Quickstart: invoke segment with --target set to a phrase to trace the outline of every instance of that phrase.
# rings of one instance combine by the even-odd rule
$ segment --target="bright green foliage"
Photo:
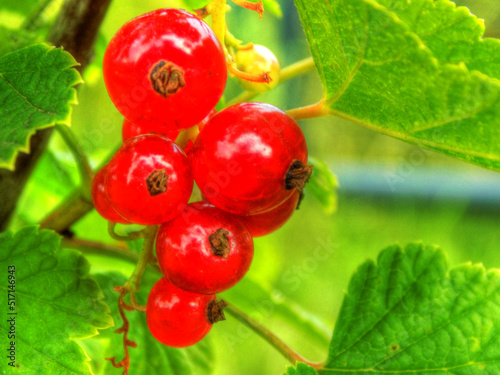
[[[493,62],[499,51],[499,42],[495,40],[479,41],[484,26],[475,18],[467,14],[463,8],[457,9],[446,0],[435,1],[427,0],[409,1],[397,0],[338,0],[327,2],[320,0],[295,0],[325,90],[324,99],[332,114],[346,118],[374,130],[492,169],[500,169],[500,127],[496,124],[500,114],[500,87],[498,66]]]
[[[179,374],[186,375],[209,375],[212,371],[214,363],[209,336],[199,343],[191,347],[180,349],[168,347],[160,343],[152,336],[147,327],[145,313],[135,311],[126,313],[130,323],[128,339],[137,343],[137,348],[129,348],[130,360],[130,369],[129,374],[140,375],[175,375]],[[114,286],[123,285],[126,281],[126,277],[116,272],[94,275],[105,295],[105,300],[111,308],[116,327],[101,331],[99,335],[91,340],[81,341],[92,360],[91,364],[96,375],[105,375],[114,373],[120,370],[115,370],[109,361],[105,361],[104,358],[116,357],[118,363],[123,357],[123,334],[117,334],[113,332],[123,324],[119,315],[117,306],[118,294],[112,290]],[[141,284],[140,302],[145,304],[147,295],[154,282],[160,278],[159,274],[147,273]]]
[[[331,214],[337,210],[337,195],[336,190],[338,187],[338,183],[336,178],[329,168],[327,164],[320,160],[310,156],[307,163],[313,166],[313,172],[308,183],[306,185],[306,194],[311,193],[321,204],[326,214]]]
[[[22,29],[16,30],[12,30],[0,25],[0,56],[1,56],[32,44],[42,42],[42,37],[34,33]]]
[[[327,346],[331,333],[331,329],[315,315],[288,299],[280,292],[276,290],[270,291],[256,282],[245,276],[236,286],[222,293],[222,299],[234,304],[249,314],[255,319],[264,325],[267,320],[274,318],[278,318],[286,322],[289,326],[297,335],[301,335],[309,340],[314,340],[323,345]],[[232,341],[237,345],[240,340],[244,340],[236,336],[227,335],[227,339]]]
[[[283,375],[317,375],[317,373],[314,369],[313,367],[308,366],[303,363],[298,363],[296,367],[297,368],[290,367],[288,368],[286,373]]]
[[[14,11],[19,13],[24,14],[31,11],[36,8],[37,4],[40,3],[40,0],[21,0],[23,1],[15,0],[2,0],[2,2],[0,6],[0,9],[7,9],[11,11]]]
[[[79,345],[73,340],[86,338],[97,334],[97,328],[102,329],[113,325],[108,308],[102,300],[102,293],[96,283],[88,275],[89,265],[79,252],[68,250],[59,250],[60,237],[51,231],[45,230],[40,231],[35,227],[25,227],[14,234],[7,232],[0,233],[0,269],[4,272],[5,280],[0,286],[0,293],[7,299],[8,291],[12,292],[7,286],[7,271],[9,265],[15,265],[15,302],[16,336],[14,340],[16,344],[16,368],[9,367],[9,374],[41,374],[43,368],[43,374],[91,374],[87,356]],[[1,324],[0,329],[0,347],[7,348],[10,341],[7,337],[6,324]],[[7,359],[4,355],[1,369],[5,369]],[[2,320],[12,317],[4,314]]]
[[[473,375],[477,374],[492,375],[500,373],[500,274],[498,270],[486,271],[482,265],[465,264],[448,271],[444,253],[437,248],[418,244],[410,244],[404,250],[397,246],[389,247],[379,255],[377,263],[369,261],[360,266],[352,278],[337,321],[326,364],[321,374],[402,374],[428,375],[433,374]]]
[[[15,157],[19,151],[29,152],[29,139],[37,129],[46,128],[57,123],[70,125],[71,105],[76,103],[76,92],[73,86],[82,82],[77,71],[71,68],[77,64],[71,55],[61,49],[56,49],[44,44],[39,44],[10,53],[0,58],[0,117],[1,121],[0,134],[0,167],[13,169]]]

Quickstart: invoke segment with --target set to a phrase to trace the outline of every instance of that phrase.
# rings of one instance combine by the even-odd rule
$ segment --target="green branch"
[[[94,174],[91,167],[87,157],[83,149],[78,142],[77,139],[72,131],[68,126],[62,125],[56,125],[55,127],[58,132],[61,136],[69,148],[74,158],[78,168],[81,180],[81,188],[82,194],[87,200],[91,201],[91,187],[92,181]]]
[[[228,304],[224,311],[228,312],[239,321],[247,326],[268,342],[286,358],[293,364],[297,362],[302,362],[316,369],[322,369],[325,363],[315,363],[307,360],[295,351],[275,334],[267,328],[252,318],[247,314],[232,304]]]

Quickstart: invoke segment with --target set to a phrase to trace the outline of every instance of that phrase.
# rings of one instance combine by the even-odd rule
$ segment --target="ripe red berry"
[[[193,126],[204,118],[217,103],[224,90],[227,77],[226,60],[221,46],[211,29],[203,20],[185,11],[177,9],[159,9],[133,19],[122,26],[111,40],[105,53],[103,64],[103,74],[106,86],[111,99],[119,111],[127,118],[135,123],[152,122],[183,129]]]
[[[150,122],[136,124],[124,118],[122,129],[122,138],[123,142],[140,135],[149,134],[157,134],[165,137],[173,141],[175,141],[180,131],[176,128],[165,128],[164,126]]]
[[[239,216],[238,218],[248,229],[253,237],[260,237],[271,233],[282,227],[291,217],[295,211],[296,211],[300,196],[300,192],[296,192],[283,203],[277,207],[269,211],[259,214],[247,216]]]
[[[94,206],[96,210],[103,218],[107,220],[115,223],[130,224],[130,222],[126,220],[117,213],[111,206],[106,195],[106,192],[104,184],[108,168],[107,164],[98,171],[94,177],[92,184],[92,189],[91,193]]]
[[[255,214],[265,212],[281,204],[292,195],[295,190],[302,190],[310,175],[312,167],[306,165],[307,159],[307,149],[305,139],[299,126],[293,119],[277,108],[268,104],[248,102],[228,107],[210,119],[198,136],[190,153],[194,178],[202,193],[213,205],[227,211],[241,215]]]
[[[148,297],[146,313],[148,327],[153,336],[159,341],[165,345],[173,347],[184,347],[192,345],[201,340],[210,330],[213,323],[225,319],[222,310],[226,304],[223,301],[217,302],[215,295],[206,295],[188,292],[178,288],[164,278],[161,278],[153,287]]]
[[[194,292],[206,294],[215,294],[234,286],[247,272],[252,261],[254,249],[252,237],[244,225],[232,215],[203,202],[198,202],[188,205],[182,213],[171,221],[162,225],[158,232],[156,243],[156,251],[159,265],[164,275],[173,283],[180,288]]]
[[[150,134],[136,137],[125,142],[117,151],[109,163],[108,172],[106,176],[105,185],[108,199],[112,207],[122,216],[131,222],[144,225],[151,225],[160,224],[174,218],[184,209],[190,197],[193,185],[193,180],[188,160],[182,150],[170,140],[157,135]]]

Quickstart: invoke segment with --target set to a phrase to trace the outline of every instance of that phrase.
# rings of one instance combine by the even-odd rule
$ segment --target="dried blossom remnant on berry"
[[[210,302],[207,307],[207,317],[210,324],[213,324],[219,321],[226,320],[223,310],[223,309],[229,304],[222,300],[218,302],[214,301]]]
[[[223,228],[220,228],[213,233],[209,235],[209,242],[211,247],[212,253],[216,256],[222,257],[226,260],[230,252],[229,236],[229,231]]]
[[[150,79],[154,90],[161,95],[166,98],[178,92],[181,88],[187,86],[184,77],[184,71],[178,66],[171,62],[161,60],[155,64],[150,74]]]
[[[156,170],[151,173],[148,177],[146,181],[148,190],[150,196],[154,196],[163,193],[167,191],[167,184],[169,176],[166,173],[166,168],[161,170]]]
[[[286,189],[289,190],[296,188],[301,194],[312,173],[312,165],[307,165],[298,160],[297,160],[292,163],[286,175],[285,181]]]

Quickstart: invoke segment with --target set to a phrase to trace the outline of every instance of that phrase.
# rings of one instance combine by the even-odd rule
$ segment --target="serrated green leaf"
[[[500,274],[498,270],[486,271],[482,265],[465,264],[448,271],[444,253],[436,247],[410,244],[404,250],[398,246],[392,246],[381,252],[376,263],[368,261],[361,265],[352,278],[337,321],[326,364],[320,374],[396,374],[428,375],[433,374],[467,375],[500,373]]]
[[[445,48],[462,45],[460,41],[455,44],[450,36],[441,47],[435,46],[433,52],[425,43],[397,14],[374,0],[338,0],[327,2],[316,0],[295,0],[324,88],[325,104],[332,114],[351,120],[376,131],[492,169],[500,170],[500,129],[497,125],[497,120],[500,116],[500,81],[479,72],[468,70],[465,61],[455,64],[442,63],[431,53],[439,50],[446,57]],[[477,69],[485,72],[497,69],[486,61],[496,56],[496,48],[484,51],[470,63]],[[407,13],[422,15],[417,5],[435,3],[431,0],[413,1],[396,0],[391,2],[391,8],[398,9],[408,6]],[[422,17],[423,22],[432,23],[433,30],[442,25],[434,25],[440,17]],[[426,30],[420,24],[418,30]],[[459,60],[465,59],[465,51]]]
[[[295,368],[291,367],[289,367],[284,375],[316,375],[318,374],[314,368],[303,363],[298,363],[296,367]]]
[[[431,1],[427,0],[415,0],[411,2],[388,0],[378,0],[379,4],[394,14],[410,28],[432,52],[435,58],[442,62],[457,64],[463,62],[469,70],[476,70],[496,79],[500,79],[500,40],[490,38],[482,40],[485,30],[484,22],[470,13],[469,9],[462,7],[457,7],[455,3],[448,0]]]
[[[337,208],[337,194],[336,190],[338,187],[338,183],[336,177],[330,170],[327,164],[320,160],[313,157],[309,157],[309,162],[313,167],[313,172],[308,183],[306,185],[306,194],[311,193],[320,203],[323,207],[325,214],[331,214],[335,212]]]
[[[16,155],[20,151],[29,152],[29,139],[36,130],[59,124],[70,125],[71,104],[76,104],[76,92],[73,86],[82,82],[78,73],[73,67],[77,64],[70,54],[59,48],[53,48],[43,44],[38,44],[10,53],[0,58],[0,117],[2,121],[0,129],[0,167],[13,169]]]
[[[137,348],[130,348],[130,369],[129,374],[140,375],[175,375],[179,374],[186,375],[208,375],[213,371],[214,363],[213,355],[209,337],[204,338],[201,342],[193,346],[181,349],[171,348],[159,343],[149,332],[144,313],[135,311],[126,313],[130,323],[130,329],[128,338],[137,344]],[[92,358],[91,364],[96,375],[102,374],[104,375],[116,373],[110,362],[103,359],[115,356],[118,361],[123,358],[123,336],[115,333],[115,327],[100,332],[99,336],[81,342]],[[113,292],[113,287],[124,284],[127,280],[124,275],[117,273],[95,274],[95,278],[101,287],[105,295],[105,300],[110,306],[112,310],[112,315],[118,327],[122,324],[117,307],[117,293]],[[147,272],[141,283],[140,303],[145,303],[149,290],[160,275]]]
[[[0,325],[0,346],[8,349],[11,340],[16,342],[15,367],[9,367],[9,374],[86,374],[91,374],[86,354],[74,340],[89,337],[97,334],[97,328],[103,329],[113,324],[108,308],[102,300],[102,294],[96,282],[88,276],[89,264],[80,253],[70,250],[59,250],[60,237],[52,231],[39,230],[35,227],[25,227],[14,234],[10,232],[0,233],[0,265],[6,282],[8,266],[15,265],[15,287],[13,292],[5,282],[0,285],[0,292],[7,299],[8,292],[15,294],[15,310],[7,310],[17,315],[3,315],[2,319],[15,318],[15,338],[9,340],[7,334],[7,324]],[[3,357],[2,369],[6,368],[7,359]]]
[[[237,285],[222,293],[222,298],[234,304],[259,321],[262,322],[272,317],[278,317],[284,320],[294,332],[299,333],[322,344],[327,344],[330,337],[330,332],[328,326],[319,318],[298,305],[289,300],[279,290],[270,291],[258,283],[245,276]]]

